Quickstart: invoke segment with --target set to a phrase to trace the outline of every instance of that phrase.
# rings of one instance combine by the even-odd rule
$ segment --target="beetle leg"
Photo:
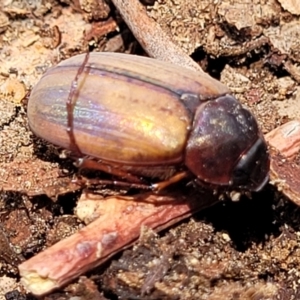
[[[73,182],[78,184],[85,185],[111,185],[123,187],[140,189],[145,190],[150,190],[159,192],[164,189],[170,185],[175,183],[185,178],[189,175],[190,172],[184,171],[177,173],[173,176],[166,180],[154,184],[150,184],[145,183],[136,176],[130,173],[113,166],[97,161],[87,158],[81,158],[77,160],[76,166],[81,169],[92,169],[102,171],[109,174],[114,175],[118,177],[123,178],[128,181],[110,180],[101,180],[97,179],[93,180],[90,179],[80,183],[80,179],[74,179]]]
[[[76,166],[80,169],[91,169],[105,172],[106,173],[117,176],[117,177],[126,179],[130,184],[136,183],[137,184],[142,184],[143,186],[143,181],[137,176],[133,175],[130,173],[121,169],[110,164],[110,165],[97,161],[87,158],[79,158],[78,160],[77,158]]]
[[[102,185],[103,186],[108,185],[112,185],[120,187],[128,188],[132,189],[149,190],[156,192],[159,192],[166,188],[170,185],[175,183],[185,178],[189,175],[189,173],[185,171],[178,173],[173,176],[167,180],[163,181],[153,184],[150,185],[141,183],[133,183],[122,181],[115,180],[83,179],[85,180],[76,178],[72,180],[72,183],[78,184],[85,187],[92,186]],[[126,199],[129,196],[125,196]]]
[[[145,184],[141,183],[132,183],[124,181],[112,180],[92,179],[82,179],[76,178],[72,180],[72,183],[79,185],[83,187],[96,186],[115,186],[130,189],[149,190],[153,190],[152,185]]]
[[[164,189],[170,185],[179,181],[187,177],[188,177],[189,173],[186,171],[182,171],[184,172],[176,173],[175,175],[164,181],[159,182],[151,185],[153,190],[156,191],[160,191],[160,190]]]
[[[175,183],[189,176],[189,172],[184,171],[177,173],[166,180],[165,181],[161,181],[157,183],[149,185],[145,183],[136,176],[130,173],[120,169],[111,165],[106,164],[86,158],[82,158],[77,160],[77,165],[75,165],[81,169],[85,168],[90,169],[99,170],[112,175],[123,178],[127,180],[127,182],[117,181],[112,180],[108,181],[98,180],[98,184],[111,184],[119,186],[150,190],[157,191],[163,190],[170,185]]]

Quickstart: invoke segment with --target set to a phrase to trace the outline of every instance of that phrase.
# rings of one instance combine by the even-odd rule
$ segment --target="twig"
[[[95,214],[100,215],[96,220],[75,234],[61,241],[30,259],[19,265],[19,269],[23,285],[35,295],[42,295],[62,286],[89,270],[101,264],[107,260],[117,252],[129,246],[139,237],[142,226],[146,226],[156,230],[162,230],[200,210],[215,203],[218,199],[210,194],[206,193],[199,196],[192,193],[186,195],[182,192],[176,191],[171,194],[160,195],[154,194],[141,194],[135,197],[130,197],[126,200],[118,197],[114,197],[106,199],[97,200],[99,205]],[[158,201],[159,205],[154,203]]]
[[[159,24],[149,17],[146,13],[145,9],[138,0],[111,0],[119,11],[122,17],[136,38],[144,49],[150,56],[159,60],[171,62],[176,65],[182,66],[186,68],[190,68],[199,72],[204,73],[200,66],[189,57],[181,48],[174,44],[170,37],[163,31]]]

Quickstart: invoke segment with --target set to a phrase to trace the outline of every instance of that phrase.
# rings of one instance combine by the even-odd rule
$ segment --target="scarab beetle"
[[[77,145],[82,154],[98,159],[106,171],[114,174],[121,170],[121,174],[133,175],[140,179],[147,178],[163,180],[171,178],[179,172],[184,171],[195,176],[199,182],[213,186],[221,186],[259,191],[268,180],[269,164],[269,157],[265,140],[253,115],[238,102],[224,85],[207,75],[149,58],[115,53],[91,53],[82,73],[79,77],[73,114],[73,130]],[[28,116],[30,128],[38,136],[54,144],[67,149],[71,148],[68,130],[68,115],[66,104],[74,78],[84,59],[82,54],[64,61],[47,71],[32,91],[28,104]]]

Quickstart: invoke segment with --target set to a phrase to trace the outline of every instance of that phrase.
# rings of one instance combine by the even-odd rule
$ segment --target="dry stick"
[[[32,293],[36,295],[42,295],[48,293],[54,289],[58,288],[76,278],[82,274],[106,261],[113,255],[126,247],[129,247],[139,236],[142,225],[157,230],[162,230],[200,210],[215,203],[218,199],[210,194],[201,194],[195,195],[193,191],[189,194],[185,195],[180,191],[176,191],[171,194],[161,195],[161,196],[149,193],[145,193],[137,196],[128,198],[130,201],[114,197],[98,200],[99,205],[96,212],[99,216],[96,220],[75,234],[61,241],[18,266],[21,277],[21,281],[26,288]],[[157,206],[157,200],[161,203]]]
[[[174,44],[170,37],[163,31],[159,24],[149,17],[147,15],[144,6],[137,0],[111,0],[119,11],[122,17],[132,32],[143,48],[150,56],[159,60],[170,62],[173,64],[192,69],[205,74],[201,67],[188,56],[181,48]]]

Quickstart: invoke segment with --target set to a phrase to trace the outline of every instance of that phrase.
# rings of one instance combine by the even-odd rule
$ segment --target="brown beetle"
[[[215,186],[226,186],[257,191],[261,189],[268,180],[269,164],[269,157],[266,143],[252,114],[241,106],[224,85],[209,76],[153,59],[116,53],[91,53],[83,72],[79,77],[73,114],[73,130],[77,146],[83,154],[99,159],[100,169],[122,177],[131,182],[144,182],[143,178],[155,178],[172,182],[172,178],[182,178],[178,174],[193,174],[200,182]],[[72,145],[68,131],[68,115],[66,104],[72,83],[84,59],[83,54],[64,61],[47,71],[32,91],[28,105],[28,115],[30,127],[35,134],[58,146],[72,150]]]

